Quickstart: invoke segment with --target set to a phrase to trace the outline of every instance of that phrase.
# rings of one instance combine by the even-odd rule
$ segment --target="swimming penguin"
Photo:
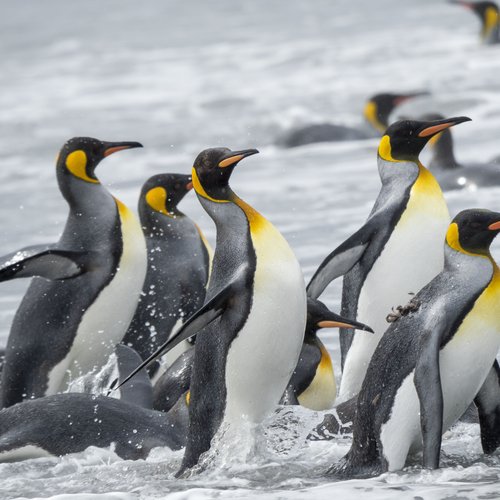
[[[0,281],[23,277],[36,277],[30,285],[15,315],[8,340],[1,384],[1,403],[5,408],[23,400],[64,391],[71,380],[105,364],[116,343],[121,341],[131,321],[144,283],[147,261],[145,242],[139,222],[128,208],[112,196],[96,177],[95,169],[102,159],[118,151],[142,146],[136,142],[104,142],[93,138],[77,137],[66,142],[58,156],[56,170],[59,187],[69,206],[69,215],[60,240],[52,245],[28,247],[0,260]]]
[[[340,337],[343,372],[339,395],[340,400],[345,401],[358,393],[371,357],[379,340],[387,327],[386,317],[392,306],[407,302],[408,294],[418,290],[442,270],[444,256],[441,242],[449,223],[449,214],[441,189],[432,174],[421,164],[418,157],[425,144],[436,134],[452,126],[470,120],[464,117],[435,121],[399,121],[390,126],[381,140],[378,151],[378,164],[382,187],[374,206],[365,225],[332,252],[321,264],[307,287],[309,297],[317,298],[334,278],[344,275],[341,315],[367,324],[375,330],[375,335],[351,334],[341,329]]]
[[[330,311],[321,301],[308,298],[307,309],[307,320],[304,341],[297,365],[294,371],[282,401],[283,404],[298,404],[313,410],[319,411],[332,408],[336,398],[337,390],[332,361],[328,351],[317,335],[317,331],[321,328],[335,328],[342,327],[348,329],[354,328],[372,332],[371,328],[363,324],[348,320]]]
[[[370,129],[356,128],[335,124],[326,123],[309,125],[299,129],[294,130],[278,141],[280,145],[288,148],[300,146],[311,143],[324,142],[356,140],[378,137],[389,125],[389,117],[395,107],[408,100],[418,96],[427,95],[427,92],[417,92],[413,93],[403,94],[384,93],[378,94],[369,99],[364,108],[364,116],[370,127]]]
[[[137,309],[123,341],[127,345],[131,346],[145,359],[167,340],[176,326],[202,306],[205,298],[205,289],[209,272],[209,249],[207,241],[195,223],[176,207],[192,187],[191,176],[180,174],[160,174],[152,177],[143,185],[139,201],[139,213],[148,251],[148,268],[142,294]],[[177,357],[174,351],[168,354],[174,359]],[[149,374],[154,375],[158,365]]]
[[[462,0],[450,0],[450,3],[457,4],[469,9],[473,12],[480,18],[482,27],[481,28],[481,39],[484,44],[493,44],[500,43],[500,18],[498,5],[494,2],[490,1],[470,2]]]
[[[467,189],[474,189],[478,187],[491,187],[496,185],[500,186],[500,170],[497,165],[485,163],[469,164],[458,163],[455,157],[453,149],[453,138],[450,130],[446,129],[432,138],[429,142],[429,147],[432,152],[432,156],[428,164],[429,168],[438,181],[443,190],[449,190],[466,188]],[[445,118],[437,113],[433,113],[422,116],[422,120],[441,120]]]
[[[126,460],[145,459],[154,447],[166,447],[177,450],[184,446],[187,433],[187,420],[173,419],[171,415],[151,410],[148,404],[152,398],[152,386],[147,374],[144,370],[132,381],[120,387],[121,399],[83,393],[66,393],[53,395],[22,402],[0,411],[0,462],[12,461],[49,456],[59,456],[83,451],[90,446],[105,448],[113,447],[117,455]],[[120,378],[124,376],[141,361],[139,356],[123,344],[117,347],[117,353]]]
[[[201,454],[210,449],[212,439],[222,425],[226,429],[241,426],[243,421],[258,423],[276,407],[289,381],[298,359],[302,345],[306,320],[306,295],[302,272],[295,256],[284,238],[271,223],[235,194],[229,186],[229,179],[235,166],[243,159],[258,152],[254,149],[232,151],[226,148],[213,148],[202,151],[196,158],[192,172],[193,184],[201,204],[216,224],[216,246],[205,305],[185,322],[165,346],[172,346],[198,329],[190,387],[189,417],[190,421],[188,440],[180,473],[196,465]],[[165,350],[163,346],[143,364],[148,363]]]
[[[408,453],[423,448],[423,466],[431,469],[439,467],[441,436],[464,412],[481,389],[494,363],[500,344],[500,271],[489,251],[490,244],[500,230],[500,213],[477,209],[461,211],[453,220],[446,234],[444,269],[414,297],[419,308],[398,319],[387,330],[374,353],[357,400],[357,409],[353,427],[353,441],[350,451],[332,471],[350,476],[363,476],[398,470],[404,467]],[[500,420],[497,415],[489,431],[500,438]]]

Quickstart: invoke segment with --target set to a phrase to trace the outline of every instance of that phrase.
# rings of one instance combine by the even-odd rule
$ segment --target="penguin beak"
[[[425,138],[430,138],[440,132],[455,125],[468,121],[471,121],[471,119],[467,117],[463,116],[461,117],[456,117],[424,123],[420,130],[418,132],[418,137]]]
[[[419,91],[421,92],[416,92],[398,96],[394,100],[394,105],[396,106],[408,100],[415,98],[415,97],[426,96],[430,95],[430,92],[426,91]]]
[[[372,329],[368,326],[362,323],[347,319],[343,317],[332,312],[321,321],[317,322],[317,326],[320,328],[343,328],[363,330],[369,332],[374,333]]]
[[[192,189],[193,189],[193,183],[191,177],[190,177],[188,182],[185,187],[186,190],[189,191]]]
[[[488,228],[490,230],[500,230],[500,220],[489,225]]]
[[[229,155],[219,162],[218,166],[221,168],[225,168],[234,165],[243,159],[249,156],[259,153],[258,149],[246,149],[248,150],[232,151],[229,154]]]
[[[112,154],[122,150],[143,147],[139,142],[104,142],[103,144],[104,148],[103,157],[106,157]]]

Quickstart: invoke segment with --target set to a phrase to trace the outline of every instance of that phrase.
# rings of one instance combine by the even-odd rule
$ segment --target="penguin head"
[[[193,184],[195,190],[198,195],[213,201],[227,200],[231,193],[228,183],[234,167],[244,158],[258,153],[257,149],[250,149],[237,151],[233,151],[227,148],[211,148],[203,151],[198,155],[194,163],[192,174]]]
[[[183,198],[193,187],[191,176],[183,174],[159,174],[153,176],[146,181],[142,188],[140,199],[152,210],[167,216],[173,217],[181,214],[177,209],[177,205]]]
[[[500,213],[482,209],[468,209],[460,212],[453,220],[448,229],[446,236],[446,242],[448,246],[457,251],[469,255],[476,255],[489,256],[489,247],[494,239],[500,231]]]
[[[92,184],[99,184],[99,181],[95,175],[95,170],[100,161],[104,158],[116,152],[127,149],[142,147],[141,143],[135,142],[107,142],[88,137],[76,137],[67,141],[62,148],[57,159],[57,166],[58,178],[62,179],[59,174],[73,178]]]
[[[417,162],[419,154],[430,139],[440,132],[453,126],[466,121],[470,121],[469,117],[454,117],[445,119],[428,121],[402,120],[394,123],[386,130],[381,140],[378,151],[378,156],[384,160],[391,162],[406,161]]]
[[[305,335],[309,338],[315,337],[318,329],[323,328],[343,328],[363,330],[373,333],[373,330],[365,324],[347,319],[330,311],[321,301],[308,297],[307,302],[307,315]]]
[[[498,27],[500,23],[499,7],[495,2],[489,1],[472,2],[460,0],[451,0],[450,3],[457,4],[469,9],[477,15],[480,19],[482,24],[481,35],[484,41],[490,37],[494,29]]]
[[[389,125],[389,117],[395,107],[406,101],[418,96],[427,95],[429,94],[426,92],[417,92],[405,94],[383,93],[377,94],[370,98],[367,102],[364,109],[364,115],[366,119],[378,132],[383,133]]]

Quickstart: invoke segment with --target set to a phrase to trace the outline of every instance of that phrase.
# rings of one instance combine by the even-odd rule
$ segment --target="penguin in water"
[[[480,35],[483,43],[489,45],[500,43],[500,18],[498,5],[494,2],[490,1],[470,2],[462,0],[450,0],[450,3],[460,5],[474,12],[481,19],[481,31]]]
[[[463,211],[454,218],[446,234],[444,269],[414,297],[419,308],[398,319],[387,330],[374,353],[357,400],[357,408],[353,429],[353,441],[350,451],[331,471],[348,477],[374,475],[403,468],[409,452],[423,448],[423,467],[433,469],[439,467],[441,436],[464,412],[482,389],[494,363],[500,344],[500,315],[498,308],[500,297],[500,271],[489,251],[490,244],[500,230],[500,213],[476,209]],[[487,425],[487,433],[482,429],[483,439],[489,440],[490,452],[500,443],[500,419],[497,411],[492,420],[481,422]]]
[[[374,206],[365,225],[332,252],[319,267],[307,287],[308,297],[317,298],[332,280],[344,275],[341,315],[370,325],[376,333],[369,336],[356,333],[352,336],[341,328],[340,337],[343,372],[339,395],[341,401],[348,400],[359,392],[371,357],[382,335],[387,327],[386,316],[392,307],[407,302],[408,293],[418,290],[442,270],[444,256],[441,242],[449,223],[449,214],[441,189],[433,176],[421,163],[418,157],[427,142],[439,132],[470,119],[465,117],[459,117],[436,121],[399,121],[389,127],[380,142],[378,153],[378,164],[382,187]]]
[[[485,163],[471,164],[466,164],[458,163],[455,157],[453,149],[453,138],[450,130],[446,129],[432,138],[429,142],[429,146],[432,152],[432,156],[428,163],[429,168],[438,181],[443,190],[464,189],[474,189],[478,187],[491,187],[496,185],[500,186],[500,170],[497,165]],[[441,120],[445,118],[438,113],[434,113],[423,116],[421,120]]]
[[[132,347],[145,359],[169,338],[172,332],[183,319],[188,317],[203,305],[209,272],[209,257],[210,247],[197,225],[176,207],[192,187],[191,176],[180,174],[160,174],[152,177],[144,184],[140,196],[138,208],[148,252],[148,267],[141,298],[129,328],[122,342]],[[154,375],[159,365],[153,365],[150,375]],[[169,353],[169,357],[176,359],[175,350]]]
[[[56,244],[28,247],[3,258],[0,267],[0,281],[24,277],[34,277],[15,315],[8,340],[1,384],[1,401],[3,408],[24,400],[64,391],[71,380],[105,364],[115,345],[121,341],[131,321],[144,283],[147,261],[145,242],[139,222],[128,208],[112,196],[95,175],[95,170],[100,161],[113,153],[127,149],[141,147],[138,142],[105,142],[93,138],[77,137],[66,142],[57,159],[56,171],[59,187],[69,206],[69,215],[60,240]]]
[[[291,132],[280,140],[279,144],[286,148],[296,147],[312,143],[368,139],[369,138],[378,137],[389,125],[389,116],[395,108],[402,103],[410,99],[427,94],[426,92],[414,92],[416,93],[402,94],[385,93],[377,94],[369,99],[364,108],[364,116],[367,122],[370,126],[370,129],[354,128],[336,124],[325,123],[309,125]]]
[[[317,331],[321,328],[354,328],[371,332],[373,331],[366,325],[346,319],[332,312],[321,302],[317,300],[307,299],[307,319],[304,340],[299,359],[288,386],[281,400],[281,404],[294,405],[301,405],[314,410],[324,410],[332,407],[336,398],[336,384],[331,357],[326,348],[317,335]],[[191,374],[194,357],[194,347],[180,356],[165,372],[154,386],[154,409],[168,412],[175,405],[177,401],[189,391]]]
[[[197,465],[201,454],[210,449],[212,439],[221,427],[225,430],[237,428],[245,421],[258,424],[276,407],[289,381],[298,359],[303,341],[306,318],[306,295],[302,272],[296,258],[287,242],[274,226],[233,192],[229,185],[229,179],[236,165],[243,159],[258,152],[254,149],[232,151],[226,148],[213,148],[202,151],[195,160],[192,175],[194,188],[203,207],[217,225],[216,246],[205,305],[185,322],[172,338],[136,370],[140,369],[161,354],[167,346],[172,347],[186,337],[197,333],[190,388],[189,431],[185,454],[179,475]]]
[[[330,311],[321,301],[308,298],[307,313],[307,320],[304,341],[298,362],[281,403],[286,404],[299,404],[307,408],[318,411],[329,409],[333,407],[337,393],[337,387],[331,358],[328,351],[317,335],[319,328],[335,328],[358,329],[374,333],[367,325],[346,319]]]
[[[151,410],[152,392],[151,383],[147,374],[144,370],[133,381],[120,387],[120,399],[84,393],[65,393],[48,396],[22,402],[0,411],[0,462],[12,461],[49,456],[61,456],[71,453],[81,452],[90,446],[105,448],[113,447],[117,455],[126,460],[145,459],[154,447],[167,447],[177,451],[185,445],[187,430],[187,424],[164,413]],[[123,345],[118,345],[116,350],[120,379],[126,375],[141,362],[140,356],[131,349]]]

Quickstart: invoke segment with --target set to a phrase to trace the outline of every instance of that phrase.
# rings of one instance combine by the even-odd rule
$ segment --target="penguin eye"
[[[474,221],[470,223],[470,227],[473,229],[480,229],[482,226],[482,224],[476,221]]]
[[[174,190],[179,190],[180,188],[180,183],[175,183],[174,186]]]

